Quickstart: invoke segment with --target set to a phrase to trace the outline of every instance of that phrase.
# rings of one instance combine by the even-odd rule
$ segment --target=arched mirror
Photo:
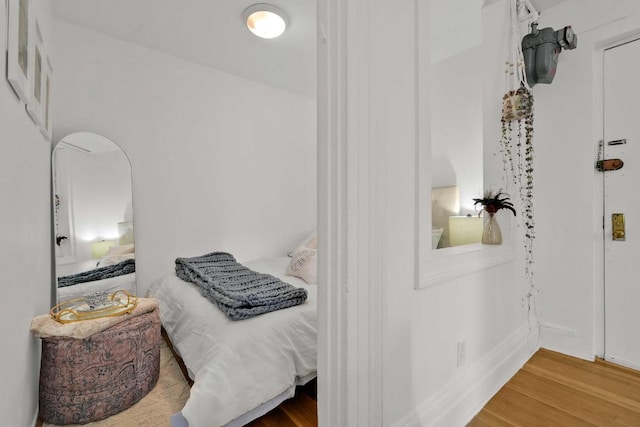
[[[106,138],[92,133],[78,132],[62,138],[55,146],[52,157],[55,265],[58,303],[101,291],[111,292],[122,289],[136,294],[135,266],[135,248],[133,218],[131,168],[130,161],[118,145]]]

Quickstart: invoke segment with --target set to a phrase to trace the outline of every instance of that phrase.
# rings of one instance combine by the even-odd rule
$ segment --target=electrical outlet
[[[457,342],[457,367],[461,367],[465,363],[466,359],[466,342],[465,340],[461,340]]]

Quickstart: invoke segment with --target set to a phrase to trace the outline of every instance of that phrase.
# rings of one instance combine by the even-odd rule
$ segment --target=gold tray
[[[50,313],[51,318],[60,323],[69,323],[78,321],[109,317],[113,317],[131,313],[137,305],[137,296],[130,294],[125,290],[118,290],[108,296],[107,301],[104,305],[94,308],[90,308],[85,297],[65,301],[51,308]]]

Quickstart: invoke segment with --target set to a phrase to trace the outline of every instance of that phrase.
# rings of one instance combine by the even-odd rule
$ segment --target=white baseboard
[[[630,361],[614,356],[605,356],[605,360],[618,365],[632,369],[640,371],[640,364],[636,363],[637,362]]]
[[[541,322],[541,347],[550,350],[589,361],[593,361],[595,356],[593,345],[593,338],[582,334],[577,330],[543,322]]]
[[[394,424],[394,427],[465,426],[499,390],[528,360],[537,349],[529,350],[528,342],[538,342],[529,338],[529,326],[525,323],[515,331],[490,352],[464,369],[444,387],[441,392],[418,405],[415,410]]]

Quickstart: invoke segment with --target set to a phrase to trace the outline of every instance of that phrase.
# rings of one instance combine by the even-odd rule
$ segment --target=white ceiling
[[[567,0],[530,0],[533,5],[538,11],[539,12],[541,12],[552,7],[557,5],[557,4],[561,3]]]
[[[261,39],[251,34],[242,20],[243,12],[249,6],[263,1],[241,0],[52,0],[54,17],[73,24],[223,71],[309,97],[316,97],[316,0],[277,0],[270,2],[288,13],[289,26],[286,32],[278,38],[269,40]]]
[[[567,0],[530,0],[531,4],[535,7],[538,12],[541,12]],[[499,0],[479,0],[483,2],[483,6],[489,5],[498,1]],[[469,0],[449,0],[457,3],[471,1]],[[434,1],[440,1],[438,0],[431,0]]]
[[[498,1],[499,0],[430,0],[430,6],[429,29],[430,33],[431,61],[434,64],[451,57],[482,42],[482,8]],[[567,0],[529,0],[539,13]],[[544,24],[543,18],[540,24]]]
[[[265,0],[51,0],[55,16],[61,20],[123,40],[163,52],[245,78],[263,83],[309,97],[316,97],[316,0],[275,0],[271,2],[286,12],[290,20],[289,28],[281,37],[270,40],[259,39],[248,31],[242,19],[243,12],[248,6]],[[431,25],[436,34],[444,34],[442,42],[434,44],[434,58],[441,59],[460,50],[458,43],[468,47],[480,41],[480,10],[483,4],[489,4],[497,0],[432,0],[432,10],[436,15],[453,16],[458,19],[431,19]],[[530,0],[540,12],[565,0]]]

